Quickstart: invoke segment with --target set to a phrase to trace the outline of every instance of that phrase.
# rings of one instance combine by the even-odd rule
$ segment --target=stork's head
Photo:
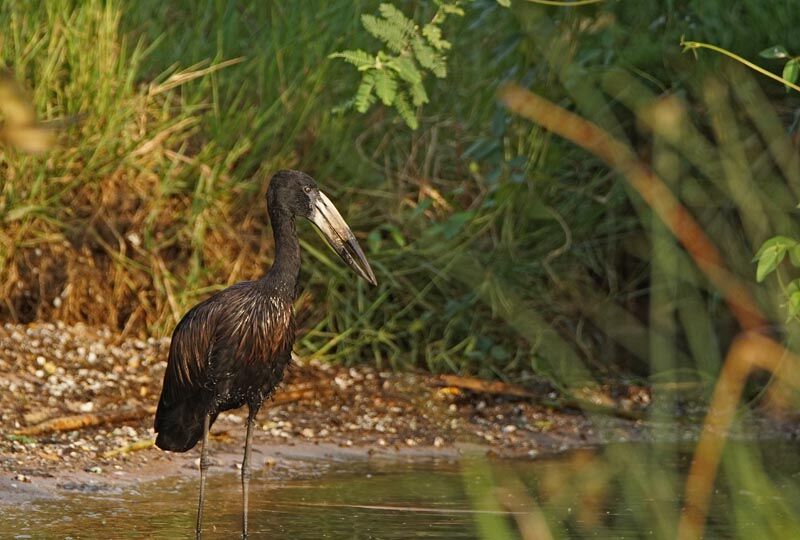
[[[342,259],[361,277],[373,285],[377,284],[374,274],[364,254],[351,230],[329,198],[320,190],[313,178],[303,172],[292,170],[282,170],[275,173],[271,179],[267,194],[267,202],[270,214],[274,218],[279,213],[285,213],[292,217],[300,216],[309,219],[317,226],[327,241]]]

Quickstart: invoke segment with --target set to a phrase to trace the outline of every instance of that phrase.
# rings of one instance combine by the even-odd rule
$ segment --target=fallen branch
[[[539,396],[521,386],[500,381],[493,381],[472,377],[453,375],[441,375],[437,382],[444,387],[452,387],[469,390],[478,393],[506,396],[529,399],[536,399],[543,405],[559,409],[566,408],[575,408],[588,412],[592,412],[634,420],[640,420],[645,418],[644,412],[625,409],[617,405],[609,398],[612,403],[606,404],[598,403],[589,399],[569,395],[555,400]]]
[[[492,381],[473,377],[469,377],[454,375],[440,375],[439,380],[441,385],[469,390],[480,393],[526,398],[532,398],[536,396],[533,393],[521,386],[499,381]]]
[[[50,419],[16,431],[16,435],[34,436],[48,433],[73,431],[96,426],[114,424],[141,419],[155,413],[155,407],[151,406],[143,408],[126,409],[105,413],[90,413],[66,416]]]
[[[334,389],[329,386],[323,387],[321,386],[297,385],[301,387],[277,392],[271,397],[271,405],[282,405],[301,401],[305,401],[317,399],[324,397],[329,397],[335,393]]]
[[[155,439],[146,439],[133,442],[128,445],[104,452],[101,457],[109,458],[130,453],[133,452],[147,449],[155,445]]]

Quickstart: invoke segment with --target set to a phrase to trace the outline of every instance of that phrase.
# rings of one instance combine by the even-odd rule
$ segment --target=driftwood
[[[472,377],[467,377],[455,375],[443,375],[439,378],[443,386],[453,387],[470,390],[479,393],[526,398],[532,398],[536,396],[533,393],[521,386],[499,381],[493,381]]]
[[[271,405],[283,405],[300,401],[318,399],[324,397],[328,397],[334,394],[335,390],[329,384],[323,385],[299,384],[285,390],[278,390],[271,398]]]
[[[104,425],[112,425],[130,421],[135,421],[154,414],[157,409],[153,406],[138,408],[126,408],[104,413],[88,413],[52,418],[18,430],[14,435],[29,436],[35,436],[49,433],[74,431]],[[290,389],[277,392],[272,399],[272,405],[282,405],[299,401],[316,399],[334,394],[334,388],[306,384],[302,384]]]
[[[128,408],[106,413],[89,413],[59,417],[47,420],[19,430],[14,433],[17,435],[34,436],[48,433],[80,430],[84,428],[125,422],[139,419],[154,414],[155,406],[140,408]]]
[[[640,411],[625,409],[613,403],[604,404],[576,396],[567,396],[555,400],[537,395],[521,386],[509,383],[455,375],[441,375],[439,379],[439,384],[446,387],[454,387],[480,393],[530,399],[536,399],[544,405],[556,408],[577,408],[584,411],[610,415],[632,420],[640,420],[645,418],[644,412]]]
[[[155,439],[151,439],[138,440],[128,445],[104,452],[102,455],[105,458],[109,458],[130,453],[133,452],[150,448],[155,445]]]

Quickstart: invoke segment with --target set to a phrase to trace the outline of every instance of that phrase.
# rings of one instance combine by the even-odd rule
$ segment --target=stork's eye
[[[308,194],[311,193],[312,189],[310,186],[304,186],[303,189],[304,192]]]

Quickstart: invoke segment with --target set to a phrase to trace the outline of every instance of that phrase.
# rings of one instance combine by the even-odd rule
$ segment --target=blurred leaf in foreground
[[[0,121],[0,144],[9,146],[25,152],[36,153],[45,151],[53,146],[55,139],[53,130],[43,126],[38,122],[33,106],[22,88],[8,70],[2,70],[0,74]]]

